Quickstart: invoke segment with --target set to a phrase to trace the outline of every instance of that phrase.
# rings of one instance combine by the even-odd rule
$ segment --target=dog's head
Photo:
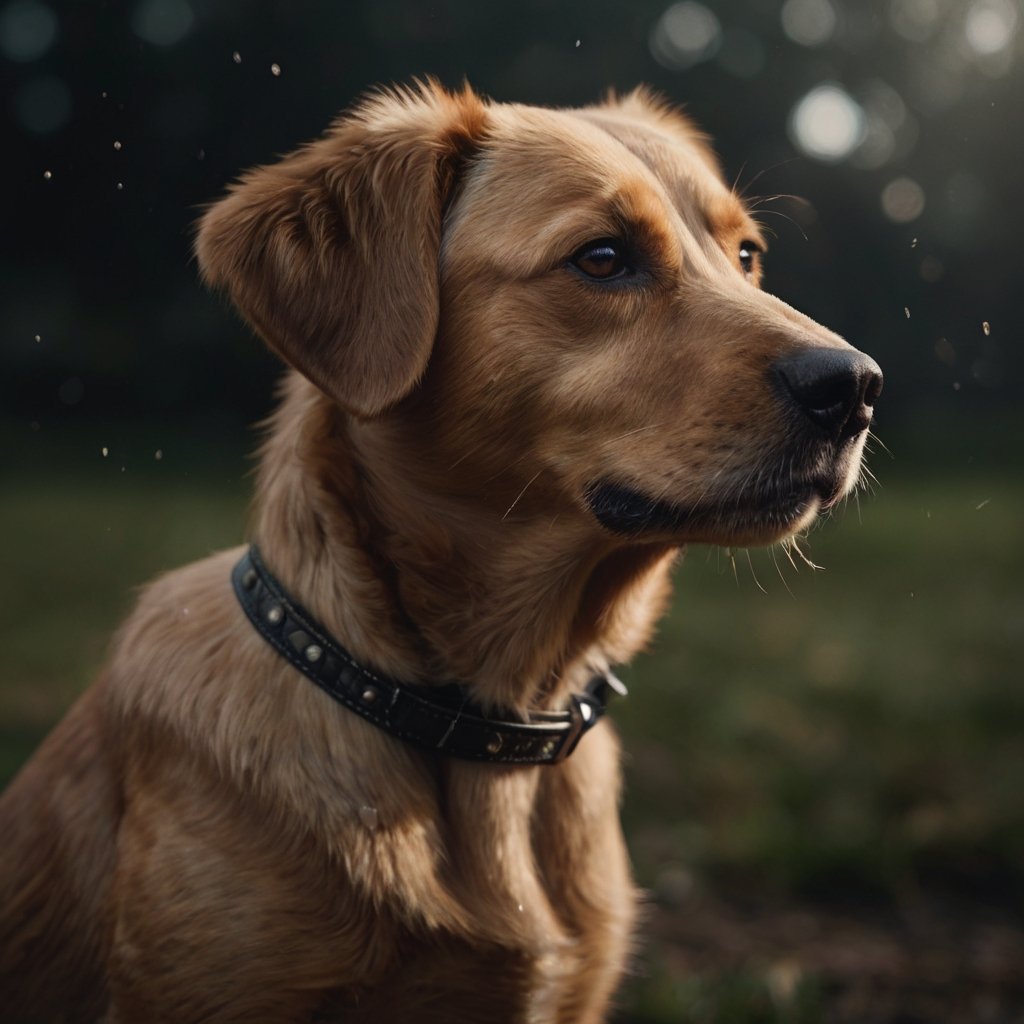
[[[226,289],[244,316],[272,347],[364,426],[375,425],[394,441],[421,491],[480,507],[496,517],[565,517],[609,537],[671,542],[769,543],[800,529],[854,486],[881,376],[874,361],[759,287],[764,238],[740,199],[725,185],[708,143],[684,116],[640,92],[577,111],[485,103],[468,89],[454,94],[428,86],[371,97],[317,141],[276,164],[250,172],[202,220],[196,249],[207,280]]]

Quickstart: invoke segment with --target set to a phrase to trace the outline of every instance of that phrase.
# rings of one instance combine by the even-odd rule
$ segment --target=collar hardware
[[[524,721],[489,717],[471,700],[465,687],[457,684],[426,686],[403,683],[364,667],[299,604],[293,600],[266,567],[256,547],[252,545],[232,571],[233,590],[252,625],[277,653],[337,702],[392,735],[420,747],[457,758],[499,764],[555,764],[569,757],[585,734],[605,715],[609,692],[625,695],[625,687],[611,672],[594,675],[581,694],[572,694],[567,710],[531,712]]]

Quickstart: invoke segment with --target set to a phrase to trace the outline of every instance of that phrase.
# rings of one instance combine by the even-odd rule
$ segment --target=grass
[[[6,538],[0,582],[0,784],[10,777],[94,674],[102,660],[113,629],[131,606],[134,589],[157,573],[240,541],[244,526],[248,486],[243,478],[248,465],[241,459],[184,476],[181,469],[152,467],[123,473],[119,460],[99,457],[100,445],[90,446],[98,457],[89,462],[23,470],[5,485],[5,500],[0,506],[0,534]]]
[[[924,948],[952,969],[971,960],[955,943],[1019,924],[1024,907],[1024,698],[1020,669],[1024,652],[1024,547],[1017,538],[1024,515],[1024,485],[1006,476],[981,474],[953,479],[912,479],[886,487],[869,501],[817,529],[804,545],[822,571],[767,553],[727,555],[693,550],[677,571],[676,602],[651,653],[625,673],[633,694],[616,712],[631,751],[624,818],[640,881],[652,889],[655,921],[693,918],[684,935],[670,923],[649,945],[642,966],[649,978],[631,990],[633,1019],[648,1021],[806,1021],[878,1019],[971,1020],[975,1011],[956,994],[985,991],[984,966],[969,970],[956,992],[920,980],[926,970],[908,951]],[[997,1007],[1024,1004],[1024,941],[1002,932],[1012,969],[990,994]],[[836,967],[844,956],[871,965],[871,949],[890,942],[903,980],[893,988],[876,966],[852,973]],[[792,939],[763,923],[797,909],[815,917],[808,939]],[[800,981],[785,998],[771,984],[782,965]],[[718,904],[715,893],[732,893],[749,904],[744,913]],[[736,934],[715,937],[728,913],[739,917]],[[944,994],[926,1011],[911,1010],[935,990]],[[844,999],[851,1016],[835,1016],[834,1007]]]
[[[632,768],[638,831],[649,821],[680,826],[685,836],[674,853],[688,862],[755,866],[786,887],[813,888],[837,871],[871,885],[900,881],[906,872],[940,860],[971,846],[1008,863],[1024,863],[1024,831],[1018,792],[1024,782],[1024,692],[1018,676],[1024,631],[1024,548],[1016,540],[1024,504],[1024,487],[1006,479],[926,482],[884,488],[857,516],[848,509],[845,522],[825,524],[805,545],[824,570],[795,569],[767,556],[737,559],[738,582],[722,554],[695,552],[677,574],[677,600],[652,655],[638,662],[631,674],[637,697],[618,711],[625,730],[644,742]]]
[[[967,934],[989,941],[987,985],[994,949],[1024,978],[1024,956],[1012,918],[1024,908],[1024,689],[1020,684],[1024,631],[1023,481],[1008,472],[979,468],[952,475],[906,475],[822,525],[801,545],[822,570],[790,565],[781,554],[692,549],[676,571],[676,601],[650,652],[623,673],[633,692],[614,709],[629,752],[624,820],[640,882],[652,892],[648,945],[623,999],[623,1022],[794,1022],[868,1019],[837,1016],[839,1003],[858,998],[852,952],[868,965],[925,944],[941,960],[950,923],[949,951]],[[95,672],[113,627],[130,605],[132,588],[157,572],[240,540],[245,522],[246,464],[237,454],[179,464],[111,455],[103,459],[27,463],[6,483],[0,528],[6,540],[0,583],[0,779],[7,779]],[[949,953],[968,991],[970,956]],[[996,1006],[1020,993],[1010,981],[992,995]],[[899,984],[885,998],[902,1013]],[[917,984],[911,957],[907,986]]]

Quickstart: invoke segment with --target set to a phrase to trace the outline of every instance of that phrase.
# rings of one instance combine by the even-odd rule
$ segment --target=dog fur
[[[245,175],[201,220],[196,249],[203,274],[291,366],[261,454],[251,533],[275,575],[363,663],[408,682],[461,681],[482,705],[508,714],[563,706],[597,669],[627,661],[645,644],[667,598],[669,569],[684,543],[770,544],[803,528],[856,482],[865,430],[838,441],[817,435],[771,382],[776,360],[808,348],[849,351],[847,343],[758,288],[762,232],[722,178],[710,147],[685,116],[641,91],[577,111],[506,105],[429,84],[375,94],[294,155]],[[5,1020],[25,1022],[345,1022],[583,1024],[603,1020],[629,956],[636,901],[618,818],[620,748],[606,719],[558,766],[504,767],[458,761],[407,746],[337,705],[276,654],[246,621],[228,581],[239,548],[167,574],[149,586],[116,637],[106,668],[14,781],[0,803],[0,978]],[[594,481],[614,481],[677,511],[631,532],[606,528],[594,514]],[[606,281],[588,276],[595,259],[577,254],[596,239],[627,240],[628,274]]]

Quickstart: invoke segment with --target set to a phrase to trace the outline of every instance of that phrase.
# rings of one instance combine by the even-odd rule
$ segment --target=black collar
[[[610,673],[594,675],[582,694],[572,694],[568,709],[557,712],[531,712],[525,721],[492,719],[471,701],[465,688],[454,683],[442,686],[415,686],[394,680],[361,666],[315,619],[290,597],[264,564],[254,545],[233,569],[232,580],[236,595],[254,627],[277,652],[339,703],[391,734],[416,745],[462,759],[507,764],[552,764],[568,758],[582,737],[604,714],[609,689],[625,695],[625,686]]]

